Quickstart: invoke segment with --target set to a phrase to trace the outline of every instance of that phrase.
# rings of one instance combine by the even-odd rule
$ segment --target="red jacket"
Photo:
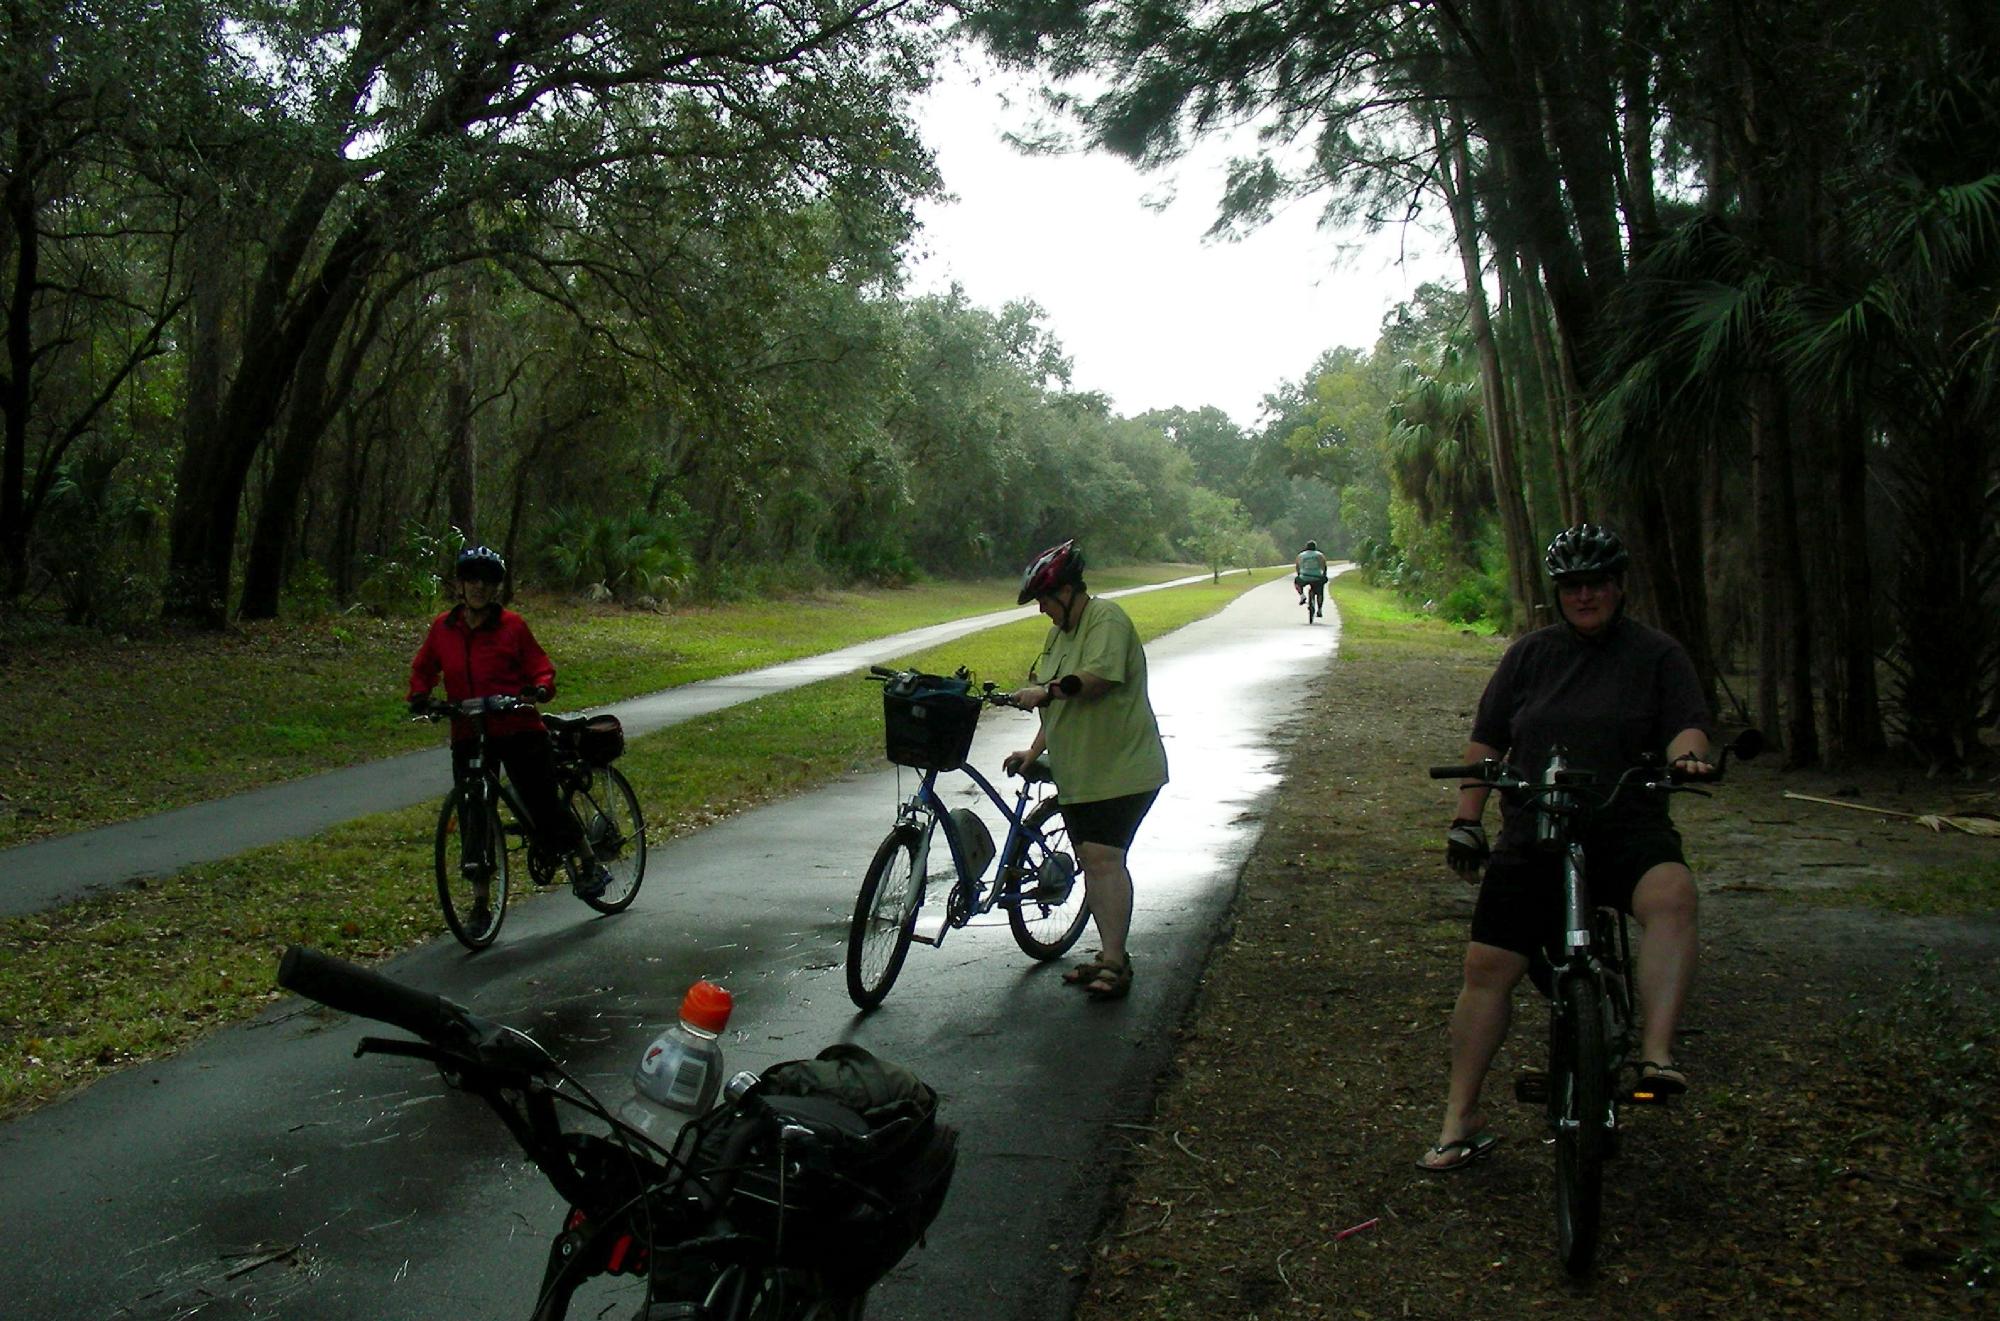
[[[411,664],[408,698],[431,694],[441,674],[449,701],[496,695],[517,696],[531,686],[555,691],[555,668],[521,616],[502,607],[490,621],[476,628],[468,627],[463,604],[436,617]],[[527,712],[490,716],[486,725],[490,736],[545,729],[538,714]],[[473,737],[475,730],[471,721],[453,718],[453,740]]]

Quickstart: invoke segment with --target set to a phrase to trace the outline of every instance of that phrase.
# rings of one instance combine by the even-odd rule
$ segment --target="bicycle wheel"
[[[614,767],[593,768],[586,784],[571,796],[569,804],[578,819],[591,852],[611,876],[602,894],[584,900],[592,908],[607,914],[622,912],[632,904],[644,879],[647,863],[647,844],[641,808],[629,783]]]
[[[508,855],[496,804],[487,798],[468,802],[464,787],[453,787],[441,810],[435,835],[435,866],[438,900],[450,931],[466,948],[477,951],[492,945],[505,916],[509,876]]]
[[[1587,1272],[1593,1263],[1600,1225],[1602,1167],[1608,1143],[1607,1118],[1610,1114],[1609,1069],[1604,1037],[1604,1008],[1594,981],[1572,976],[1561,983],[1559,1011],[1554,1015],[1550,1082],[1556,1146],[1558,1251],[1565,1271],[1575,1276]]]
[[[865,1298],[837,1298],[825,1290],[816,1277],[797,1271],[764,1269],[752,1286],[752,1295],[746,1316],[751,1321],[861,1321]]]
[[[850,926],[846,958],[846,979],[851,1000],[860,1010],[871,1010],[882,1001],[898,977],[910,945],[915,917],[923,892],[923,879],[916,875],[917,832],[901,826],[884,838],[872,859],[859,892]]]
[[[1035,892],[1043,857],[1050,853],[1065,855],[1074,868],[1075,860],[1057,798],[1045,798],[1027,815],[1026,824],[1043,833],[1041,844],[1024,831],[999,866],[1000,883],[1010,888],[1006,902],[1010,927],[1019,946],[1032,957],[1044,961],[1059,958],[1074,946],[1091,916],[1081,875],[1074,876],[1066,895],[1037,898]]]

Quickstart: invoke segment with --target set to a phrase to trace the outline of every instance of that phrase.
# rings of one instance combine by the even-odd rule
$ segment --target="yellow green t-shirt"
[[[1059,698],[1041,709],[1047,752],[1061,800],[1077,804],[1157,790],[1168,778],[1166,754],[1148,694],[1146,657],[1133,624],[1117,604],[1100,598],[1089,599],[1073,632],[1051,627],[1041,653],[1030,672],[1032,682],[1045,683],[1071,674],[1092,673],[1114,685],[1103,696],[1086,699]]]

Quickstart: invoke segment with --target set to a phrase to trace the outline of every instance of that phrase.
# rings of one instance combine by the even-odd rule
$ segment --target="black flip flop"
[[[1456,1172],[1490,1155],[1501,1139],[1497,1135],[1483,1131],[1467,1138],[1431,1147],[1425,1156],[1444,1156],[1454,1152],[1464,1153],[1459,1158],[1443,1164],[1430,1164],[1422,1157],[1414,1164],[1425,1173],[1440,1174]]]

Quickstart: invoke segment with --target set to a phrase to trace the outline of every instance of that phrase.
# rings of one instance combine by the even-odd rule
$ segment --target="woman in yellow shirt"
[[[1168,777],[1166,754],[1148,695],[1146,659],[1131,619],[1113,602],[1090,597],[1083,578],[1084,558],[1071,540],[1037,555],[1024,574],[1018,600],[1034,601],[1052,624],[1027,685],[1011,694],[1016,705],[1041,711],[1041,724],[1030,748],[1009,754],[1003,765],[1010,775],[1047,751],[1071,841],[1075,845],[1102,950],[1064,976],[1096,999],[1122,999],[1131,989],[1132,965],[1127,946],[1134,892],[1125,857],[1137,830]]]

